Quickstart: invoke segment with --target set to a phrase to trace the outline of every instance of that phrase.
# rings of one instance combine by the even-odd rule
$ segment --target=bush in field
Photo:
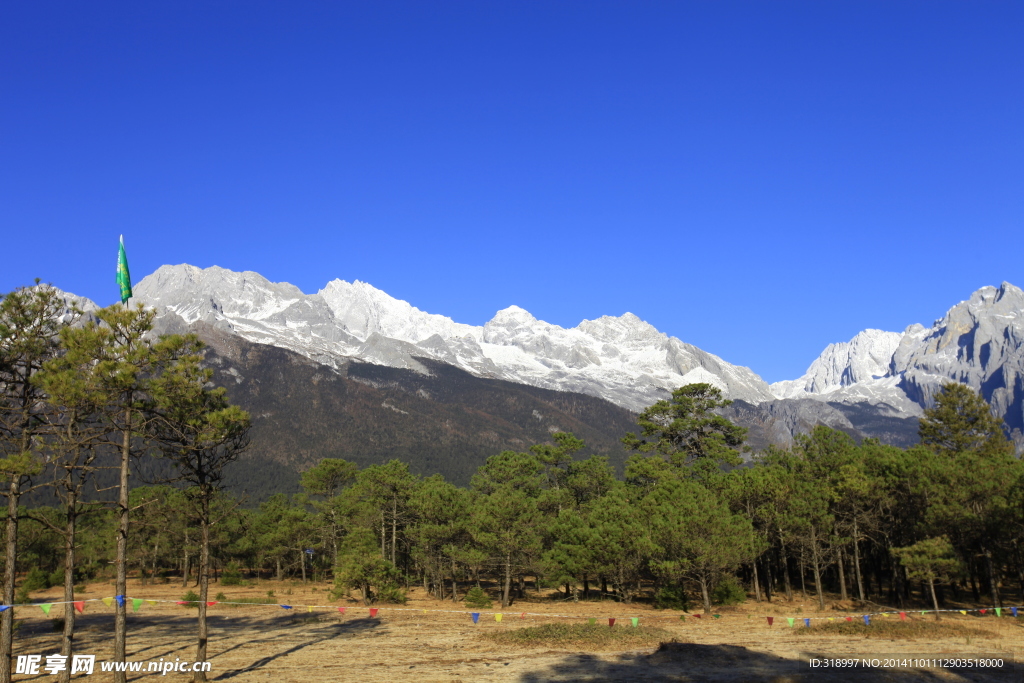
[[[21,587],[24,592],[43,590],[51,587],[54,584],[50,581],[51,575],[39,568],[35,567],[29,571]]]
[[[226,586],[238,586],[243,584],[243,576],[236,562],[229,562],[221,574],[220,580],[220,584]]]
[[[717,583],[713,591],[712,596],[713,602],[718,605],[730,605],[741,604],[747,600],[746,592],[737,579],[731,575],[727,575]]]
[[[187,608],[194,608],[198,609],[200,596],[190,589],[185,595],[181,597],[181,600],[185,602],[184,607]]]
[[[480,587],[472,587],[467,593],[464,600],[465,606],[473,608],[492,608],[492,603],[485,592]]]

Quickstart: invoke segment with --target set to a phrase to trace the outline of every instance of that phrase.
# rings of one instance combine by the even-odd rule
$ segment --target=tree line
[[[556,588],[564,599],[650,600],[658,607],[711,611],[714,603],[813,596],[824,610],[827,596],[903,607],[918,601],[938,610],[949,599],[1002,606],[1004,600],[1024,601],[1024,467],[983,397],[962,384],[946,384],[920,422],[921,444],[905,450],[821,426],[797,437],[791,448],[744,453],[745,430],[717,414],[728,403],[711,384],[686,385],[640,413],[636,430],[621,439],[631,455],[620,477],[604,457],[576,458],[584,443],[568,433],[553,434],[551,442],[493,455],[462,488],[439,476],[417,477],[399,459],[361,469],[340,458],[325,459],[301,475],[302,494],[274,496],[253,510],[221,486],[222,470],[245,446],[248,417],[210,385],[198,339],[186,336],[151,338],[152,313],[111,306],[85,322],[44,286],[11,293],[0,304],[0,380],[3,384],[3,471],[8,501],[4,603],[15,602],[16,563],[37,567],[36,579],[63,583],[66,601],[74,600],[75,586],[114,563],[119,596],[130,570],[144,581],[172,575],[199,588],[200,660],[205,658],[205,603],[212,573],[226,586],[261,577],[333,580],[333,598],[347,595],[367,602],[402,602],[413,584],[441,600],[498,600],[504,608],[533,591]],[[128,465],[154,459],[167,465],[167,481],[130,489]],[[107,495],[82,496],[100,463],[112,459],[120,480]],[[49,487],[61,504],[22,510],[18,498],[34,486]],[[73,636],[73,610],[66,610],[64,636],[69,653]]]

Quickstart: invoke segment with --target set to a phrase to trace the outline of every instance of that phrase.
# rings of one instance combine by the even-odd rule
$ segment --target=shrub
[[[222,592],[218,592],[215,597],[214,599],[217,601],[225,601],[227,600],[227,596]]]
[[[580,624],[550,623],[532,627],[486,632],[480,635],[506,646],[533,647],[566,647],[578,650],[621,650],[627,648],[648,646],[671,639],[671,633],[661,628],[643,625],[634,628],[626,621],[611,628],[606,624]]]
[[[220,580],[220,584],[226,586],[240,586],[243,582],[243,576],[236,562],[229,562],[221,574]]]
[[[64,578],[65,574],[63,569],[59,569],[50,573],[47,579],[49,584],[47,587],[58,586],[63,586],[64,582]]]
[[[386,586],[379,589],[375,597],[377,602],[400,604],[405,604],[407,600],[406,591],[396,586]]]
[[[467,607],[476,608],[492,608],[492,602],[484,591],[479,587],[472,587],[467,593],[464,599],[464,603]]]
[[[735,577],[731,576],[725,576],[715,587],[712,593],[712,599],[715,604],[722,605],[730,605],[741,604],[746,601],[747,597],[746,592]]]
[[[53,585],[50,581],[50,575],[40,568],[36,567],[29,571],[21,587],[23,591],[27,592],[46,589]]]
[[[31,598],[29,594],[29,590],[23,585],[22,585],[17,592],[15,596],[14,602],[17,604],[25,604],[31,602]]]
[[[681,586],[663,586],[654,597],[653,606],[657,609],[667,609],[685,611],[689,611],[689,603],[685,592]]]
[[[187,608],[194,608],[198,609],[199,605],[199,600],[200,596],[190,589],[185,595],[181,597],[181,600],[185,602],[184,607]]]

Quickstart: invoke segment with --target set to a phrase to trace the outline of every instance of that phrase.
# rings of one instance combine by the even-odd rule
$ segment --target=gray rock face
[[[984,287],[976,291],[969,299],[954,306],[929,328],[917,324],[909,326],[902,334],[870,330],[860,333],[850,343],[830,345],[800,379],[772,384],[772,390],[778,398],[808,398],[851,406],[861,404],[892,407],[909,416],[919,415],[922,408],[932,405],[935,394],[949,381],[961,382],[981,392],[1004,421],[1018,446],[1024,445],[1024,291],[1005,281],[1000,287]]]

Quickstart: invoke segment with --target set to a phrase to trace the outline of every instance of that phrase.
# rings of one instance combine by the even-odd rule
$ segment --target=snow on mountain
[[[363,282],[332,281],[316,294],[306,295],[291,284],[271,282],[256,273],[181,265],[161,267],[134,287],[137,299],[181,317],[187,324],[201,320],[256,342],[287,348],[330,366],[354,360],[427,371],[415,359],[422,356],[447,362],[479,376],[503,379],[540,387],[595,395],[636,411],[687,383],[701,381],[719,386],[727,396],[755,403],[773,398],[767,384],[748,368],[739,367],[663,333],[629,312],[619,317],[605,316],[568,329],[538,320],[517,305],[504,309],[483,326],[462,325],[442,315],[428,314]]]

